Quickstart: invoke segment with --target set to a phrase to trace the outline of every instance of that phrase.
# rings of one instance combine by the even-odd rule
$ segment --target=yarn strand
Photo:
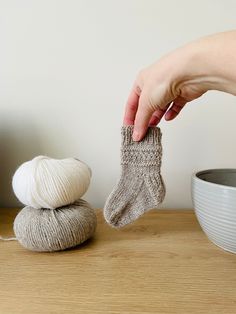
[[[17,241],[17,238],[15,237],[8,237],[10,238],[2,237],[0,234],[0,240],[5,241]]]

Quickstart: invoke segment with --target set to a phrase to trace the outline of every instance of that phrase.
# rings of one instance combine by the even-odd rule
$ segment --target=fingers
[[[184,98],[180,97],[176,98],[172,105],[169,109],[165,114],[165,120],[170,121],[168,120],[173,120],[180,112],[183,108],[187,102]]]
[[[147,81],[145,86],[144,83],[145,71],[142,71],[139,76],[138,76],[129,96],[127,101],[123,123],[125,125],[134,125],[133,138],[134,141],[139,141],[143,139],[149,126],[153,126],[158,124],[164,115],[165,116],[170,119],[174,113],[170,113],[166,116],[168,108],[173,99],[172,93],[168,87],[169,85],[165,83],[154,85]],[[175,107],[172,109],[175,110]]]
[[[149,126],[155,126],[159,123],[163,116],[165,112],[165,110],[159,109],[157,110],[153,113],[149,122]]]
[[[138,107],[140,94],[141,92],[140,88],[138,86],[134,86],[128,98],[125,110],[125,116],[124,114],[123,124],[126,125],[133,125]]]
[[[162,118],[165,114],[167,110],[170,105],[171,104],[168,104],[165,109],[158,108],[153,114],[149,122],[149,126],[155,126],[160,122]]]

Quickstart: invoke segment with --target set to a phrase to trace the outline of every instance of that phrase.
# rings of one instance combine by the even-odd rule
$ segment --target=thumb
[[[136,141],[141,141],[146,133],[152,116],[155,111],[158,111],[158,115],[159,121],[172,102],[174,98],[167,85],[163,83],[158,86],[159,87],[154,87],[150,84],[149,88],[143,89],[139,98],[138,110],[137,110],[134,123],[134,127],[133,140]]]

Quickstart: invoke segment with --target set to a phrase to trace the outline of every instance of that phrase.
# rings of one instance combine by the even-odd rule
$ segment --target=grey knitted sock
[[[132,140],[133,126],[123,126],[121,130],[122,139],[121,154],[121,165],[122,171],[120,180],[107,199],[104,209],[104,215],[106,222],[115,227],[121,227],[132,222],[147,211],[158,206],[163,201],[165,194],[165,187],[160,172],[162,152],[161,139],[161,132],[159,128],[150,126],[145,137],[142,141],[136,142]]]

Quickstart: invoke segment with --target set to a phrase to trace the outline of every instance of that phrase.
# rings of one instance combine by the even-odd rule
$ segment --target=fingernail
[[[165,117],[164,117],[167,122],[170,118],[170,113],[168,111],[165,115]]]
[[[133,136],[133,140],[135,141],[139,141],[140,140],[140,136],[138,132],[135,130],[134,129]]]

